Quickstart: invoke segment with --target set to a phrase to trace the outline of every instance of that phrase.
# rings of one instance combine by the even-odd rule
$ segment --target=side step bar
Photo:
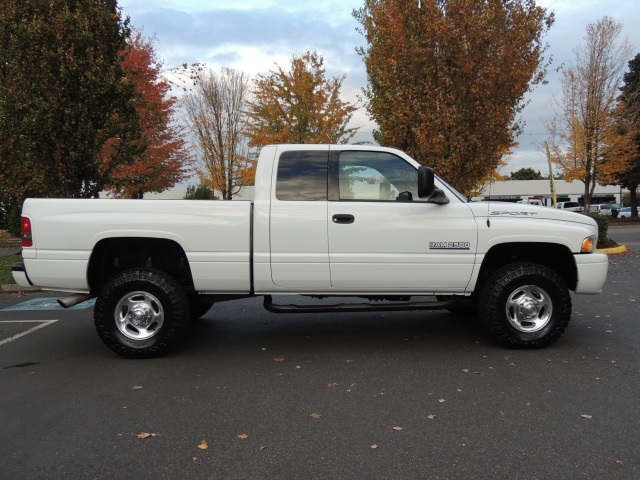
[[[378,304],[372,303],[344,303],[332,305],[306,305],[284,304],[274,304],[271,295],[264,295],[264,308],[273,313],[318,313],[341,312],[359,312],[382,311],[404,311],[427,310],[437,310],[446,309],[454,304],[451,300],[444,301],[422,302],[403,302]]]

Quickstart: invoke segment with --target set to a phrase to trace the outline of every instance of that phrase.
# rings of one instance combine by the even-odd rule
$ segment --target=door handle
[[[354,216],[349,214],[334,214],[332,218],[333,222],[337,224],[350,224],[354,222],[355,220]]]

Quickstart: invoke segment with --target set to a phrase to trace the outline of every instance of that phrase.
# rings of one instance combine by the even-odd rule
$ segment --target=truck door
[[[472,274],[477,244],[477,224],[467,204],[454,197],[447,206],[422,202],[417,195],[417,172],[415,167],[404,159],[392,153],[377,151],[332,150],[330,157],[328,222],[331,281],[334,290],[346,291],[415,293],[422,292],[464,292]]]
[[[327,221],[327,177],[328,147],[308,146],[296,146],[294,150],[285,150],[280,155],[275,166],[275,188],[272,187],[270,219],[271,271],[273,283],[277,286],[300,292],[329,290],[330,286]]]

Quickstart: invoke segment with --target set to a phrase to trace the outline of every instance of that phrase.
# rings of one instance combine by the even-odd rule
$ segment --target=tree
[[[628,63],[629,71],[622,76],[624,84],[621,88],[621,94],[618,99],[618,106],[615,113],[615,121],[620,132],[629,140],[627,168],[619,173],[617,182],[630,191],[631,217],[637,216],[638,199],[637,190],[640,185],[640,54],[638,54]]]
[[[364,7],[354,12],[368,45],[358,50],[366,65],[369,86],[364,90],[368,111],[379,128],[373,135],[380,144],[405,150],[422,164],[435,167],[440,175],[467,195],[496,174],[499,167],[505,163],[503,158],[515,144],[514,137],[522,129],[517,117],[524,105],[523,95],[544,80],[548,63],[543,59],[546,46],[541,40],[555,19],[532,0],[383,0],[366,0]]]
[[[184,198],[186,200],[216,200],[217,198],[214,194],[213,190],[205,185],[200,184],[196,186],[188,186]]]
[[[628,40],[617,41],[623,29],[621,24],[606,16],[600,20],[587,26],[584,45],[578,45],[574,50],[574,61],[562,69],[562,98],[557,102],[559,110],[554,120],[549,126],[550,133],[557,139],[554,143],[554,161],[563,170],[566,180],[581,180],[584,184],[584,196],[585,212],[589,209],[590,200],[597,182],[611,183],[618,173],[626,169],[628,157],[624,152],[628,150],[628,139],[617,126],[614,118],[616,103],[625,63],[632,51]]]
[[[133,198],[142,198],[145,192],[161,192],[172,187],[185,178],[192,159],[183,137],[183,132],[173,122],[177,99],[170,95],[171,85],[161,77],[162,64],[157,58],[153,41],[144,37],[141,32],[136,32],[129,40],[123,64],[124,72],[134,87],[135,97],[133,101],[136,109],[140,136],[131,140],[130,150],[136,152],[131,163],[118,165],[114,169],[107,187],[116,197]],[[103,162],[108,165],[114,162],[110,157],[121,147],[121,139],[114,137],[106,142],[102,150]]]
[[[133,103],[133,87],[123,73],[122,57],[129,34],[128,19],[122,19],[116,0],[59,0],[39,1],[5,0],[0,5],[0,189],[4,200],[10,199],[20,204],[28,196],[71,197],[95,197],[103,189],[116,165],[128,162],[132,157],[130,138],[138,137],[137,116]],[[103,162],[100,153],[108,138],[122,138],[122,146],[116,148],[108,163]]]
[[[249,120],[247,131],[251,148],[273,143],[347,143],[355,134],[358,128],[347,128],[348,124],[356,107],[340,99],[340,92],[345,76],[327,78],[322,57],[315,52],[306,52],[299,55],[293,55],[291,62],[291,71],[286,72],[279,66],[267,75],[259,75],[255,82],[254,99],[249,105]]]
[[[249,77],[245,74],[229,68],[222,68],[219,73],[208,70],[198,77],[192,92],[185,95],[183,101],[190,129],[196,139],[200,155],[200,163],[195,167],[201,183],[210,188],[220,191],[223,199],[230,200],[245,186],[250,184],[254,175],[254,163],[250,157],[246,138],[243,132],[246,122],[246,105],[249,88]]]
[[[512,180],[543,180],[544,178],[539,171],[536,171],[531,168],[521,168],[520,170],[511,173],[510,178]]]

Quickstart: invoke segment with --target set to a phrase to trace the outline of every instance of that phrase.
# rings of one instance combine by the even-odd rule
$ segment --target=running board
[[[372,303],[344,303],[332,305],[314,305],[274,304],[271,295],[264,295],[264,308],[273,313],[318,313],[341,312],[359,312],[382,311],[405,311],[428,310],[441,310],[453,306],[453,301],[415,302],[409,302],[387,303],[380,304]]]

